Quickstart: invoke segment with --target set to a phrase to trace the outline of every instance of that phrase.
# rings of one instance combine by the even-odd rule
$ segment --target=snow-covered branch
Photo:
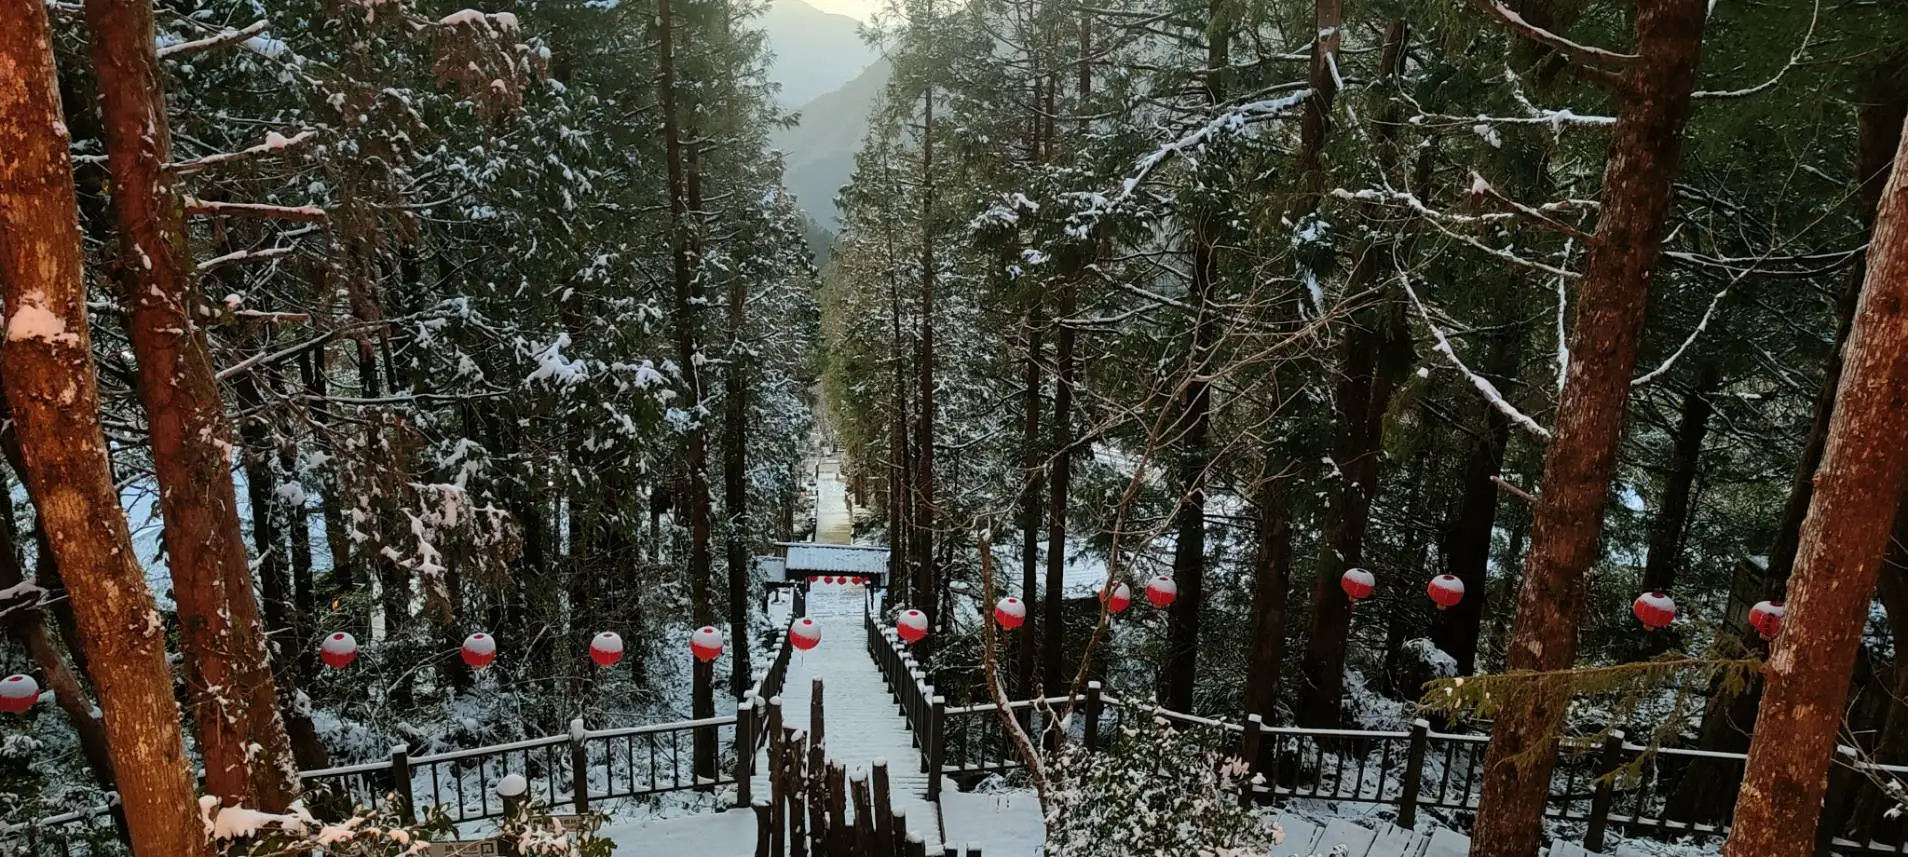
[[[262,143],[239,151],[219,153],[192,160],[168,165],[168,169],[178,174],[190,174],[207,168],[261,155],[274,154],[310,141],[316,136],[314,131],[304,130],[288,138],[276,131],[268,132]]]
[[[1515,11],[1495,0],[1473,0],[1474,4],[1518,34],[1532,41],[1556,51],[1574,62],[1594,68],[1608,70],[1619,70],[1638,59],[1637,55],[1617,52],[1594,46],[1584,45],[1531,23]]]
[[[227,265],[244,262],[271,260],[290,255],[297,249],[293,247],[272,247],[253,250],[236,251],[206,260],[195,265],[197,272],[202,273]]]
[[[201,216],[227,216],[311,222],[319,222],[328,219],[324,209],[314,206],[286,206],[250,203],[213,202],[188,196],[186,200],[186,214]]]
[[[1818,24],[1821,7],[1820,0],[1816,0],[1813,6],[1809,25],[1796,49],[1792,52],[1787,62],[1773,76],[1759,84],[1736,90],[1712,91],[1697,91],[1691,94],[1693,99],[1731,99],[1754,95],[1772,88],[1783,79],[1786,74],[1800,64],[1812,43],[1813,37]]]
[[[1366,189],[1355,191],[1336,189],[1330,193],[1337,199],[1363,201],[1398,202],[1420,215],[1443,235],[1510,263],[1530,268],[1568,279],[1578,278],[1580,273],[1520,256],[1514,253],[1482,243],[1473,237],[1452,231],[1445,224],[1470,224],[1517,217],[1513,214],[1472,216],[1441,211],[1430,208],[1414,194],[1404,191],[1385,189]],[[1557,210],[1572,203],[1565,202],[1535,207],[1536,211]]]
[[[1411,285],[1409,276],[1401,272],[1398,278],[1436,342],[1434,349],[1445,356],[1470,382],[1484,397],[1489,404],[1507,417],[1514,423],[1526,429],[1539,438],[1547,441],[1552,437],[1550,432],[1506,400],[1492,383],[1470,369],[1457,354],[1446,335],[1437,325]]]
[[[1478,172],[1472,171],[1472,193],[1495,200],[1515,212],[1538,224],[1563,234],[1573,239],[1588,240],[1588,235],[1575,227],[1552,218],[1539,209],[1527,205],[1512,199],[1500,192]]]
[[[227,29],[213,35],[200,39],[159,46],[156,51],[157,56],[162,59],[167,58],[187,56],[239,43],[265,32],[270,26],[269,21],[261,20],[241,29]]]

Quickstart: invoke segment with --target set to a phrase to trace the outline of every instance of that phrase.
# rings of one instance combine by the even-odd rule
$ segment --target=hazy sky
[[[864,22],[868,21],[875,10],[881,5],[879,0],[806,0],[810,5],[827,12],[845,15]]]

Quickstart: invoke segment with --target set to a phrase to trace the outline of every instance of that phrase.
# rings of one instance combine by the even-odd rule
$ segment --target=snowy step
[[[1444,828],[1437,828],[1432,832],[1425,850],[1423,857],[1467,857],[1470,850],[1470,841],[1467,836]]]

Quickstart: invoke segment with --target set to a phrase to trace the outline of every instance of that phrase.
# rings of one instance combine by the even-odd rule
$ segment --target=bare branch
[[[269,28],[269,21],[260,20],[244,28],[236,30],[228,29],[206,38],[164,46],[157,49],[157,56],[161,59],[188,56],[238,43],[264,32]]]
[[[1490,405],[1500,411],[1514,423],[1524,428],[1546,442],[1552,437],[1550,432],[1507,401],[1491,382],[1469,369],[1458,356],[1445,334],[1436,324],[1410,284],[1408,275],[1401,272],[1398,276],[1403,287],[1422,317],[1437,343],[1434,349],[1443,354],[1471,383],[1485,398]]]
[[[1516,12],[1496,0],[1472,0],[1475,5],[1523,37],[1553,50],[1578,64],[1601,70],[1620,70],[1638,59],[1637,55],[1621,53],[1598,47],[1581,44],[1531,23]]]
[[[312,222],[325,221],[328,217],[324,210],[315,206],[282,206],[265,204],[214,202],[188,197],[186,201],[186,214],[201,216],[227,216]]]
[[[309,141],[316,136],[314,131],[304,130],[288,138],[276,132],[269,132],[262,143],[239,151],[219,153],[193,160],[167,165],[175,174],[183,175],[197,172],[206,168],[224,164],[255,156],[277,153]]]

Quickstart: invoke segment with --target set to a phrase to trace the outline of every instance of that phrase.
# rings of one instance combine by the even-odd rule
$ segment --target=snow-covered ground
[[[814,650],[793,653],[782,698],[785,725],[808,731],[815,678],[823,679],[824,732],[829,758],[845,765],[851,778],[866,774],[877,759],[887,761],[895,806],[905,811],[909,831],[921,833],[929,843],[941,841],[939,814],[925,799],[927,775],[921,771],[920,757],[898,708],[868,651],[863,619],[864,587],[819,583],[811,585],[807,616],[823,626],[823,640]]]
[[[819,464],[816,541],[821,543],[848,544],[853,542],[853,519],[848,503],[847,487],[840,477],[839,459],[831,455],[820,459]]]
[[[981,845],[984,854],[1011,857],[1036,857],[1042,853],[1045,837],[1045,825],[1035,792],[1025,789],[964,793],[955,791],[949,783],[941,792],[941,806],[948,837],[954,843]]]

